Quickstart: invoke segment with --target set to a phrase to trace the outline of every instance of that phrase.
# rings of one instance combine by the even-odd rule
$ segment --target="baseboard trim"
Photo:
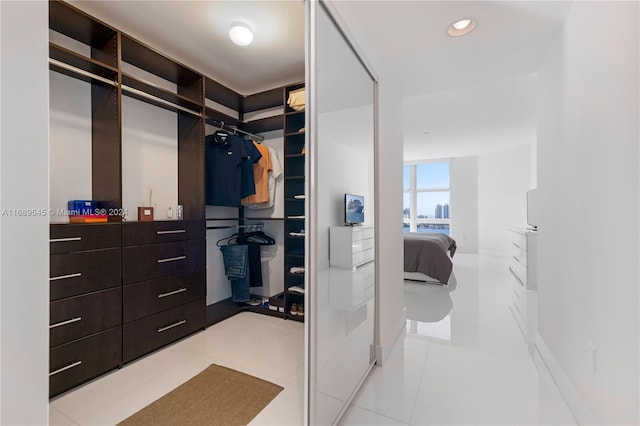
[[[543,338],[536,331],[535,336],[535,346],[541,358],[552,377],[576,421],[578,425],[591,424],[602,424],[593,413],[580,392],[546,344]]]
[[[382,366],[390,354],[393,347],[399,338],[403,338],[406,328],[406,309],[403,308],[402,312],[394,322],[394,324],[391,330],[394,330],[395,335],[390,344],[386,345],[381,345],[376,348],[376,363],[378,366]]]

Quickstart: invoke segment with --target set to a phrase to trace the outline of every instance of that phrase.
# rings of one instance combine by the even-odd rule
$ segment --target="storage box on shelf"
[[[117,223],[87,225],[73,224],[50,225],[50,378],[49,395],[54,396],[117,367],[122,364],[122,296],[121,267],[121,225]]]

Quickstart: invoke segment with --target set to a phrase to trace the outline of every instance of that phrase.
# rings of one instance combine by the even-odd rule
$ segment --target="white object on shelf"
[[[374,260],[374,239],[375,235],[373,227],[336,226],[330,228],[330,266],[344,268],[348,268],[353,270],[358,267]]]

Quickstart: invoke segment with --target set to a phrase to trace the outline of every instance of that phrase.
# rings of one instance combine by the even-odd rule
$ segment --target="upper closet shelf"
[[[169,110],[176,111],[181,111],[200,116],[202,112],[202,105],[195,102],[190,99],[157,86],[153,84],[139,79],[128,74],[122,73],[122,91],[127,95]]]
[[[90,73],[115,83],[117,76],[118,69],[102,62],[79,54],[54,43],[50,42],[49,45],[49,55],[50,59],[53,59],[52,64],[56,64],[55,60],[63,64],[59,67],[64,67],[64,64],[70,65],[71,67],[65,67],[68,71],[72,71],[72,67],[87,73],[77,72],[78,75],[84,75]]]
[[[91,58],[113,67],[118,67],[117,48],[117,30],[99,21],[76,8],[63,2],[55,1],[49,1],[49,7],[50,11],[49,18],[49,28],[57,32],[63,34],[84,44],[91,47]]]
[[[123,34],[121,36],[121,48],[122,61],[148,72],[177,85],[177,94],[199,106],[203,106],[202,92],[203,82],[202,76],[193,70],[183,65],[179,64],[166,56],[147,46]]]

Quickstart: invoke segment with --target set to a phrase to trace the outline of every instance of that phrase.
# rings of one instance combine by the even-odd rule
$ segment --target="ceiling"
[[[70,0],[69,3],[154,48],[212,78],[240,93],[246,95],[304,80],[304,42],[305,32],[304,5],[301,0],[280,1],[105,1]],[[236,21],[244,22],[254,30],[254,42],[245,47],[236,46],[228,37],[229,26]]]
[[[406,161],[483,154],[533,142],[536,137],[536,72],[547,54],[552,42],[559,33],[572,2],[560,1],[338,1],[334,5],[381,77],[381,84],[391,84],[404,96],[403,111],[404,157]],[[447,26],[455,20],[473,16],[477,21],[476,29],[466,36],[454,38],[447,35]]]
[[[474,155],[535,141],[535,74],[560,30],[571,3],[567,1],[379,1],[336,0],[334,5],[381,78],[381,84],[390,85],[404,97],[404,120],[403,125],[405,160],[412,160]],[[304,79],[304,3],[300,0],[274,1],[86,1],[70,0],[72,4],[176,59],[208,75],[242,94],[250,94]],[[235,21],[244,21],[255,29],[254,44],[244,48],[234,45],[227,36],[229,25]],[[477,19],[476,29],[466,37],[452,38],[446,34],[447,25],[466,16]]]

